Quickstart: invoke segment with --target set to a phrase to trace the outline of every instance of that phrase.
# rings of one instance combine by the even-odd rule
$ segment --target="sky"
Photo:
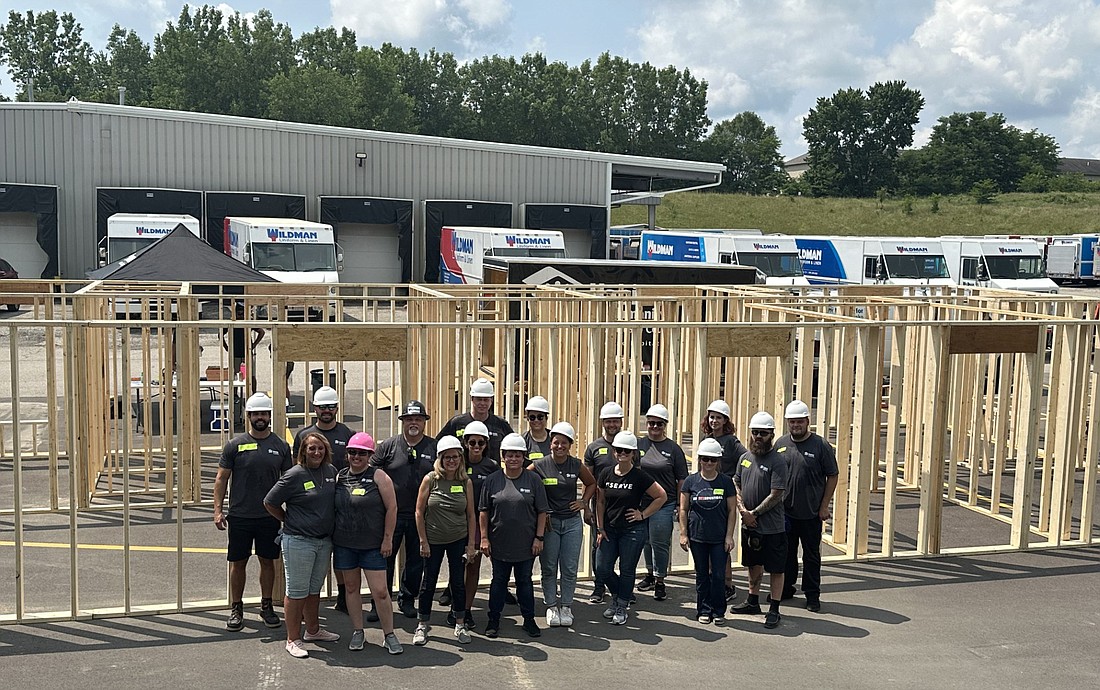
[[[403,47],[453,52],[461,62],[492,54],[521,56],[537,50],[550,59],[574,65],[605,52],[662,67],[670,64],[708,81],[708,115],[714,123],[751,110],[777,129],[786,159],[806,152],[801,122],[818,99],[851,87],[866,89],[878,81],[901,80],[921,92],[926,102],[916,132],[916,146],[925,144],[938,117],[977,110],[1003,113],[1010,124],[1025,130],[1036,129],[1055,138],[1065,157],[1100,158],[1100,68],[1100,0],[538,0],[334,0],[311,2],[237,0],[217,5],[225,12],[248,14],[264,7],[299,35],[320,25],[353,28],[361,44],[377,46],[386,41]],[[104,0],[62,1],[0,0],[0,22],[6,22],[9,11],[50,10],[73,13],[92,47],[102,51],[113,23],[137,31],[148,43],[184,6],[177,0]],[[0,91],[10,97],[14,90],[6,72],[0,79]]]

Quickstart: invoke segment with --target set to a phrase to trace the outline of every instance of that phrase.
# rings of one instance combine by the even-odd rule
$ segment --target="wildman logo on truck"
[[[472,239],[460,237],[454,237],[454,249],[455,253],[472,254],[474,250],[474,243]]]
[[[646,255],[649,256],[655,255],[662,256],[674,256],[674,247],[670,245],[661,244],[651,240],[647,242],[646,249]]]
[[[513,247],[517,245],[524,246],[548,246],[552,243],[549,237],[526,236],[519,236],[509,235],[504,238],[508,246]]]
[[[280,240],[294,240],[317,241],[319,237],[317,231],[291,230],[281,230],[277,228],[268,228],[267,233],[268,239],[272,242],[276,242]]]
[[[803,248],[799,250],[799,258],[803,261],[821,263],[823,253],[822,249],[811,249]]]
[[[754,242],[753,245],[754,249],[759,250],[779,250],[780,248],[778,244],[767,244]]]
[[[1023,249],[1016,247],[998,247],[998,249],[1001,254],[1014,253],[1023,253]]]
[[[140,225],[135,228],[137,235],[167,235],[171,230],[168,228],[156,228],[141,226]]]
[[[896,249],[898,253],[926,253],[929,251],[927,247],[909,247],[901,245],[896,245]]]

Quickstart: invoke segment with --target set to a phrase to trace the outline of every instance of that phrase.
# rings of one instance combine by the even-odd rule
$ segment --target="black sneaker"
[[[463,623],[468,630],[474,630],[476,626],[475,625],[475,620],[473,616],[471,610],[465,610],[464,616]]]
[[[446,620],[447,625],[452,627],[456,625],[456,619],[455,615],[453,611],[448,611],[447,615]]]
[[[764,627],[770,629],[777,628],[782,618],[778,611],[769,611],[765,617]]]
[[[656,578],[651,574],[645,576],[636,586],[636,591],[649,591],[653,590],[656,583]]]
[[[399,600],[398,605],[399,609],[404,616],[408,618],[416,618],[418,614],[416,606],[409,600]]]
[[[343,593],[338,593],[336,600],[333,606],[333,610],[347,614],[348,610],[346,600],[346,595]]]
[[[451,590],[449,586],[443,590],[437,600],[440,605],[446,607],[451,605],[453,601]]]
[[[261,599],[261,610],[260,615],[266,627],[271,628],[277,628],[281,626],[281,621],[279,617],[274,611],[271,599]]]
[[[518,601],[515,595],[510,590],[506,590],[506,604],[511,605],[518,605]]]
[[[541,630],[533,618],[528,619],[525,619],[522,625],[522,629],[531,637],[541,637]]]
[[[597,586],[592,593],[588,599],[588,603],[595,604],[600,604],[604,601],[605,595],[605,588],[602,586]]]
[[[785,601],[793,599],[795,595],[796,590],[793,588],[784,588],[781,594],[781,601]]]
[[[665,585],[665,583],[661,581],[657,581],[654,586],[654,601],[662,601],[667,599],[667,595]]]
[[[821,610],[821,604],[819,599],[811,599],[807,600],[806,607],[807,610],[813,613],[819,613]]]
[[[487,625],[484,633],[487,638],[496,639],[499,635],[499,621],[490,621]]]
[[[371,607],[368,611],[365,616],[365,620],[368,622],[378,622],[380,619],[373,601]]]
[[[231,611],[226,623],[226,629],[229,631],[240,631],[243,627],[243,602],[237,602],[232,604]]]
[[[736,596],[737,591],[735,586],[729,585],[725,585],[725,599],[727,603],[731,602]]]
[[[740,604],[730,607],[730,613],[741,615],[752,615],[761,613],[761,609],[758,603],[753,603],[746,601]]]

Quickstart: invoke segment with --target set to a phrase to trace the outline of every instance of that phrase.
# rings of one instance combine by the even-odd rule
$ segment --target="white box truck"
[[[226,217],[224,223],[224,250],[226,254],[281,282],[338,284],[342,257],[331,225],[286,218]]]
[[[755,230],[714,231],[710,230],[666,230],[662,231],[644,231],[641,236],[639,259],[646,260],[742,265],[756,268],[764,285],[809,285],[799,260],[797,245],[792,237],[781,235],[763,235]]]
[[[994,239],[979,237],[942,237],[940,239],[952,276],[959,285],[1044,293],[1057,293],[1059,289],[1057,284],[1046,276],[1041,246],[1031,239]]]
[[[564,236],[560,231],[521,229],[512,229],[460,226],[462,227],[442,227],[440,250],[440,279],[445,284],[480,284],[484,282],[484,256],[507,257],[533,257],[549,259],[566,257]]]
[[[939,240],[932,238],[893,238],[799,236],[795,237],[804,273],[813,285],[848,285],[871,284],[904,285],[955,285]]]
[[[194,216],[179,214],[147,214],[117,213],[108,217],[106,235],[99,243],[99,266],[105,266],[147,247],[168,234],[181,223],[196,236],[201,238],[201,224]]]

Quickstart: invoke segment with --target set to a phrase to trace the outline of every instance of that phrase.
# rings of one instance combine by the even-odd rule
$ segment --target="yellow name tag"
[[[351,491],[351,495],[362,496],[366,494],[366,490],[363,488],[356,488]],[[306,488],[312,488],[311,486]]]
[[[471,469],[473,468],[467,468],[467,470],[466,470],[468,475],[472,475],[473,470]]]
[[[750,460],[746,459],[742,459],[741,464],[744,467],[751,467],[752,464]]]
[[[713,494],[719,496],[723,496],[725,492],[723,488],[716,488],[714,489],[713,490]]]
[[[311,490],[315,488],[315,485],[313,481],[308,481],[304,483],[304,489],[307,490]]]
[[[777,449],[778,450],[776,451],[781,453],[786,451],[788,447],[784,446]]]
[[[609,450],[607,447],[603,447],[599,448],[598,453],[600,455],[604,455],[608,454]]]
[[[464,429],[461,429],[456,431],[455,435],[457,436],[455,437],[461,438],[464,434]]]
[[[452,485],[450,488],[450,493],[454,494],[455,493],[464,493],[464,487],[461,485]]]
[[[538,459],[544,457],[544,454],[540,452],[530,452],[528,458],[531,460]]]
[[[558,478],[543,478],[542,483],[547,486],[558,485]]]
[[[238,447],[238,452],[246,451],[251,450],[258,450],[258,444],[254,442],[252,443],[240,444]]]

